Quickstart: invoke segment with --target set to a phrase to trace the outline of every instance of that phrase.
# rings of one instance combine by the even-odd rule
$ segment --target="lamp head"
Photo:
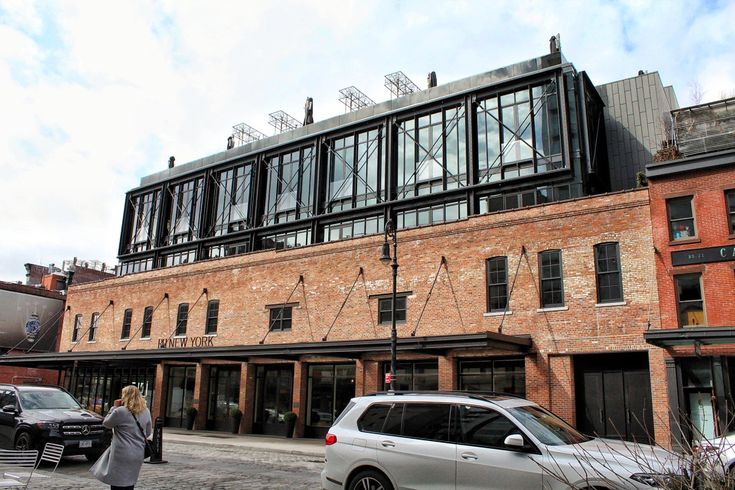
[[[382,245],[380,261],[385,264],[388,264],[391,260],[390,249],[390,245],[387,240]]]

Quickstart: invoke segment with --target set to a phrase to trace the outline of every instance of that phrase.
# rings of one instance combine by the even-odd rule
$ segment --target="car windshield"
[[[20,392],[20,400],[22,408],[27,410],[44,409],[77,409],[81,408],[77,401],[69,394],[63,391],[47,390],[25,390]]]
[[[579,432],[555,415],[540,407],[531,405],[512,408],[508,410],[516,419],[542,443],[551,446],[581,443],[592,439]]]

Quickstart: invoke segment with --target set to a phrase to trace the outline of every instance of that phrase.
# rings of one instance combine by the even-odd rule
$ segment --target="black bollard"
[[[163,464],[168,462],[162,459],[162,446],[163,424],[163,418],[158,416],[155,420],[153,431],[153,438],[152,445],[153,453],[149,459],[144,462],[152,464]]]

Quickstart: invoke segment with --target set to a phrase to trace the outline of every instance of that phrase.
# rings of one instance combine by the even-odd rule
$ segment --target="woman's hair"
[[[141,394],[138,388],[133,385],[123,387],[121,397],[122,401],[122,405],[126,407],[134,416],[145,410],[147,405],[145,399]]]

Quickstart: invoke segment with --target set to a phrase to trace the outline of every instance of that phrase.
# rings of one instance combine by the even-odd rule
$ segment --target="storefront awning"
[[[313,342],[293,344],[262,344],[237,346],[170,348],[109,351],[75,352],[55,352],[18,355],[8,355],[0,357],[0,365],[10,365],[30,367],[60,368],[72,365],[75,361],[82,362],[104,362],[114,364],[137,362],[155,363],[163,360],[196,362],[200,359],[213,359],[245,361],[260,357],[297,359],[301,356],[312,355],[358,358],[364,353],[386,352],[390,351],[390,339],[367,339],[362,340]],[[442,355],[451,349],[468,349],[489,348],[521,353],[528,352],[533,344],[530,335],[513,336],[492,332],[485,333],[442,336],[398,338],[396,349],[400,352],[418,352]]]
[[[725,327],[687,327],[672,329],[664,329],[648,331],[644,333],[644,337],[647,343],[663,348],[679,346],[708,345],[735,344],[735,327],[731,326]]]

